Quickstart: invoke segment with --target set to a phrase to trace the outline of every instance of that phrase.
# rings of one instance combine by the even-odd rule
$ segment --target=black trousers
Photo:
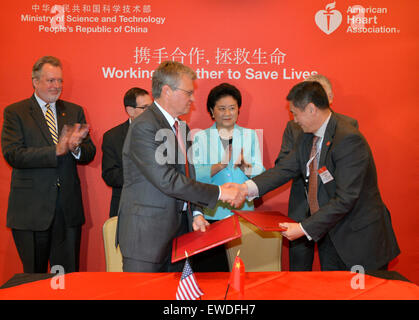
[[[300,238],[290,242],[289,247],[290,271],[311,271],[314,259],[315,243],[314,241],[310,241],[304,236]],[[327,271],[350,270],[340,258],[328,234],[318,241],[318,247],[320,263],[322,271]]]
[[[311,271],[314,259],[315,243],[314,241],[310,241],[304,236],[291,242],[290,243],[289,253],[290,265],[290,271]],[[334,246],[328,234],[318,241],[318,247],[321,270],[323,271],[327,271],[350,270],[341,259]]]
[[[290,242],[289,254],[290,264],[290,271],[311,271],[314,258],[315,241],[310,241],[304,236],[296,240]],[[318,241],[318,248],[321,271],[350,271],[353,266],[347,266],[340,257],[328,234],[326,234],[322,239]],[[388,264],[387,264],[377,270],[388,270]]]
[[[289,271],[312,271],[313,261],[314,261],[315,243],[314,241],[310,241],[304,236],[293,241],[289,241]]]
[[[320,265],[322,271],[349,271],[352,266],[347,266],[340,257],[328,234],[326,234],[322,239],[318,241],[319,255]]]
[[[192,257],[192,267],[195,272],[230,272],[229,267],[226,249],[224,245],[220,245],[218,246],[200,253]],[[219,220],[206,220],[211,224]]]
[[[69,227],[65,227],[64,214],[61,202],[60,192],[58,192],[57,197],[55,216],[50,227],[44,231],[37,231],[12,229],[12,233],[16,247],[23,265],[24,273],[48,273],[48,261],[50,266],[59,265],[63,267],[65,273],[74,272],[79,271],[80,241],[81,243],[81,226]]]

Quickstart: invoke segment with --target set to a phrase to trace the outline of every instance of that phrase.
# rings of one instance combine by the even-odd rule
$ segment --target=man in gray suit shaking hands
[[[182,270],[183,262],[171,264],[171,251],[172,239],[189,231],[205,231],[208,222],[204,219],[200,208],[204,206],[214,208],[218,199],[237,205],[245,199],[236,189],[200,183],[196,181],[194,167],[186,156],[192,142],[187,138],[189,129],[185,122],[180,121],[178,117],[188,113],[194,100],[194,82],[196,75],[192,69],[178,62],[164,61],[155,71],[152,78],[152,94],[155,100],[151,106],[132,122],[125,141],[122,154],[123,162],[124,181],[118,215],[118,224],[116,241],[120,246],[123,257],[123,271],[128,272],[176,272]]]

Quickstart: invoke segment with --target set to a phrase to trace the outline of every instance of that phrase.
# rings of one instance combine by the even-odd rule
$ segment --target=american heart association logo
[[[325,10],[320,10],[316,13],[315,17],[315,21],[317,25],[321,30],[327,34],[331,34],[333,32],[338,28],[342,21],[342,17],[341,13],[337,10],[334,10],[336,3],[337,2],[333,2],[326,5]]]

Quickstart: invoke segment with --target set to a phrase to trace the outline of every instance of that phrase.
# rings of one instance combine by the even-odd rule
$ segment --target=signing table
[[[413,283],[397,280],[389,280],[368,275],[365,275],[364,288],[356,288],[362,286],[362,281],[359,274],[341,271],[334,272],[250,272],[245,274],[245,292],[244,299],[259,300],[335,300],[404,299],[419,300],[419,287]],[[101,272],[79,272],[64,275],[63,289],[53,289],[59,282],[57,278],[45,279],[3,289],[0,289],[0,300],[28,299],[33,300],[147,300],[175,300],[176,292],[180,277],[180,273],[123,273]],[[204,293],[203,300],[223,300],[225,293],[230,273],[196,273],[196,278]],[[238,294],[230,289],[227,299],[232,300],[239,298]]]

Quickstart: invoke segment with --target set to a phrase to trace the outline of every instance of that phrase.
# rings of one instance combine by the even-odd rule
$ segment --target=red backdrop
[[[127,89],[136,85],[151,91],[150,71],[154,70],[161,60],[172,59],[184,62],[199,72],[195,105],[186,118],[192,128],[208,128],[212,123],[205,108],[208,91],[221,82],[227,81],[239,87],[243,95],[243,103],[238,122],[241,126],[263,130],[263,158],[265,167],[271,167],[279,151],[282,134],[289,117],[285,97],[291,87],[309,73],[318,72],[329,77],[334,87],[335,99],[332,108],[359,120],[361,130],[368,140],[375,156],[381,193],[392,214],[393,224],[402,252],[389,266],[419,284],[418,203],[416,199],[418,188],[418,140],[413,130],[418,127],[416,104],[418,32],[416,23],[417,1],[361,0],[354,3],[346,1],[259,1],[160,1],[156,0],[142,1],[66,1],[61,11],[51,12],[55,3],[46,0],[34,1],[3,2],[1,14],[0,103],[1,111],[9,104],[32,95],[31,69],[35,60],[44,55],[54,55],[62,60],[64,67],[64,90],[61,98],[83,105],[97,151],[94,161],[87,166],[79,167],[87,221],[83,228],[81,258],[81,271],[105,271],[105,263],[101,228],[108,215],[111,190],[101,179],[101,148],[103,132],[127,119],[121,100]],[[9,228],[5,227],[11,169],[1,156],[0,166],[0,283],[22,270]],[[264,197],[262,208],[286,211],[289,188],[288,184]],[[288,257],[284,250],[283,269],[288,269]],[[363,5],[363,12],[355,12],[354,5]]]

